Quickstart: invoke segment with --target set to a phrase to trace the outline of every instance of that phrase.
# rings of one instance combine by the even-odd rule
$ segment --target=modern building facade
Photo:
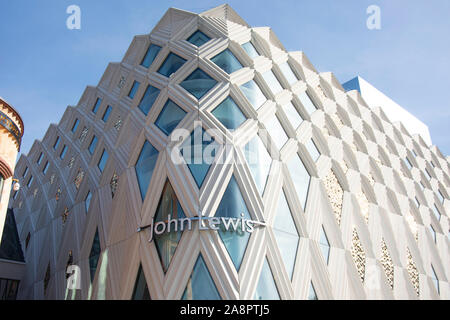
[[[0,97],[0,300],[16,298],[19,283],[24,274],[25,266],[24,260],[17,232],[16,224],[12,210],[8,210],[8,204],[13,183],[19,182],[13,180],[17,155],[19,151],[24,130],[23,122],[20,116],[14,108]]]
[[[358,76],[341,85],[348,91],[353,90],[357,90],[370,108],[375,108],[380,107],[392,123],[400,121],[403,124],[410,134],[419,134],[426,144],[430,146],[432,145],[431,137],[428,126],[404,108],[399,105],[360,76]]]
[[[26,262],[26,273],[19,286],[18,299],[446,299],[450,298],[449,239],[449,163],[435,146],[429,147],[420,136],[411,136],[401,123],[393,124],[380,108],[371,109],[357,91],[346,92],[331,73],[318,73],[303,52],[287,52],[270,28],[252,28],[226,4],[200,14],[170,8],[149,35],[135,36],[121,63],[110,63],[98,85],[87,88],[76,106],[69,106],[58,124],[51,125],[43,139],[34,143],[29,153],[19,159],[16,169],[25,186],[11,198]]]

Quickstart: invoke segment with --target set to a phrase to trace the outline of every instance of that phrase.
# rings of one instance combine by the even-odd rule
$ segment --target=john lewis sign
[[[244,218],[244,214],[241,214],[241,218],[217,217],[206,217],[204,216],[200,217],[186,218],[172,219],[169,214],[167,221],[152,222],[150,225],[138,228],[137,232],[150,228],[150,235],[149,242],[153,241],[154,235],[160,235],[166,233],[175,232],[193,229],[193,222],[197,222],[195,227],[199,230],[217,230],[221,229],[225,231],[232,231],[236,232],[238,231],[252,233],[256,227],[262,227],[266,225],[265,223]]]

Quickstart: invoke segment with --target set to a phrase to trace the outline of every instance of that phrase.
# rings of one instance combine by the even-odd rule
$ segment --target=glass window
[[[429,173],[428,169],[425,169],[425,172],[429,181],[430,179],[431,181],[432,177],[430,173]]]
[[[102,121],[106,123],[107,122],[112,110],[112,107],[108,105],[102,117]]]
[[[150,44],[146,53],[141,63],[141,65],[145,67],[145,68],[149,68],[152,63],[161,49],[161,47],[154,44]]]
[[[34,179],[35,178],[31,175],[28,181],[27,185],[28,189],[31,185]]]
[[[283,74],[287,80],[290,85],[291,83],[291,85],[295,83],[299,80],[293,71],[291,67],[287,61],[279,66]]]
[[[300,115],[297,110],[291,102],[289,102],[289,103],[283,106],[282,105],[283,110],[285,113],[291,124],[295,130],[298,128],[303,121],[303,119]]]
[[[58,146],[60,141],[60,137],[58,136],[56,139],[55,144],[54,142],[53,149],[55,149],[56,150]]]
[[[49,162],[47,161],[44,167],[42,173],[43,171],[44,175],[47,173],[49,166]]]
[[[322,225],[319,242],[322,253],[327,265],[328,265],[329,259],[330,246],[329,243],[326,233]]]
[[[312,114],[315,110],[316,112],[317,108],[306,91],[301,94],[297,95],[300,100],[303,106],[309,114]]]
[[[267,260],[265,257],[264,261],[259,281],[256,290],[254,298],[256,300],[278,300],[280,299],[279,295],[273,276],[271,269]]]
[[[156,126],[167,135],[170,135],[171,133],[177,126],[185,116],[186,112],[173,102],[169,99],[162,110],[155,123]]]
[[[278,80],[273,73],[272,70],[270,70],[261,75],[269,87],[273,94],[277,94],[279,92],[283,90]]]
[[[31,236],[30,232],[28,232],[25,243],[25,249],[26,249],[28,248],[31,237]]]
[[[131,300],[151,300],[149,292],[148,287],[142,267],[142,265],[140,265],[138,271],[134,288]]]
[[[38,158],[37,163],[38,164],[40,164],[42,160],[43,156],[43,153],[41,152]]]
[[[91,155],[94,153],[98,140],[96,136],[93,136],[93,137],[90,144],[88,149]]]
[[[259,136],[255,136],[245,147],[244,152],[245,157],[250,170],[258,190],[261,195],[263,194],[272,161],[272,159],[262,141]]]
[[[44,296],[46,295],[48,286],[51,276],[50,261],[47,266],[46,272],[44,276]]]
[[[219,146],[213,138],[201,127],[196,127],[189,137],[184,141],[181,147],[181,153],[189,169],[195,180],[198,187],[201,188],[203,182],[208,172],[210,167],[213,162],[218,151]]]
[[[167,77],[169,77],[179,69],[186,61],[186,60],[177,55],[173,53],[170,53],[160,68],[159,67],[158,73],[159,73]]]
[[[438,221],[440,221],[441,217],[441,214],[435,204],[432,209],[435,216]]]
[[[445,202],[444,201],[444,197],[441,191],[439,189],[437,195],[441,203]]]
[[[226,50],[217,55],[210,60],[215,63],[217,65],[223,70],[227,73],[230,74],[242,68],[243,67],[241,63],[239,61],[229,49],[226,49]]]
[[[434,242],[436,243],[437,239],[436,231],[435,230],[431,224],[430,227],[430,231],[431,231]]]
[[[102,100],[101,98],[97,98],[96,102],[92,110],[93,113],[96,114],[101,104]]]
[[[24,171],[23,172],[22,177],[25,177],[27,175],[28,171],[28,167],[25,167]]]
[[[145,142],[142,148],[138,159],[135,166],[136,175],[137,177],[141,195],[143,201],[147,192],[148,187],[150,183],[154,168],[156,164],[158,156],[158,150],[151,145],[147,140]]]
[[[267,131],[271,137],[273,142],[279,150],[284,146],[288,139],[288,137],[285,132],[283,128],[275,115],[274,115],[268,119],[264,124],[267,130]]]
[[[96,232],[93,241],[89,257],[90,277],[91,284],[93,282],[95,275],[98,263],[100,257],[101,249],[98,229],[96,229]]]
[[[211,39],[202,32],[198,30],[190,36],[187,40],[189,42],[198,47],[202,46],[204,44],[210,40]]]
[[[90,206],[90,202],[92,197],[92,194],[89,190],[87,196],[86,194],[85,203],[85,208],[87,214],[88,211]]]
[[[258,52],[252,43],[250,41],[248,42],[243,44],[242,47],[250,57],[251,58],[253,59],[259,56],[259,54]]]
[[[407,156],[404,160],[405,163],[409,170],[411,170],[413,166],[412,165],[408,157]]]
[[[185,214],[169,181],[167,179],[155,214],[155,223],[163,221],[167,222],[172,220],[185,218]],[[159,257],[161,261],[164,273],[168,270],[171,260],[175,253],[178,244],[182,235],[181,226],[182,228],[182,222],[177,221],[176,231],[167,232],[154,236],[155,243]],[[175,229],[175,227],[172,223],[171,228]]]
[[[314,162],[316,162],[320,156],[320,153],[317,147],[312,139],[309,139],[305,146]]]
[[[129,92],[128,97],[131,99],[133,99],[135,95],[139,88],[140,84],[138,81],[134,81],[132,86]]]
[[[233,175],[223,196],[215,215],[217,217],[225,217],[238,219],[242,218],[247,219],[251,219],[248,209],[243,198],[239,187]],[[227,231],[222,223],[219,229],[219,234],[238,272],[248,243],[250,235],[248,232],[243,232],[235,231],[231,227]],[[241,213],[245,215],[241,218]]]
[[[425,186],[422,180],[421,182],[420,180],[420,184],[419,184],[422,190],[426,189],[425,188]]]
[[[195,97],[200,100],[203,96],[217,84],[217,81],[215,80],[201,69],[198,68],[190,74],[185,80],[180,83],[181,88],[182,87],[191,94]]]
[[[212,278],[201,254],[200,254],[195,264],[182,297],[182,300],[220,300],[221,298],[219,294]]]
[[[440,294],[440,290],[439,281],[437,275],[433,266],[434,265],[431,265],[432,273],[432,279],[438,294]]]
[[[417,197],[415,197],[416,205],[419,209],[420,206],[420,203]]]
[[[0,296],[1,300],[16,300],[20,281],[18,280],[14,280],[10,279],[0,278]]]
[[[106,150],[104,149],[97,165],[102,173],[106,165],[108,158],[108,154]]]
[[[291,279],[292,279],[299,240],[299,235],[284,193],[282,190],[278,206],[277,214],[274,222],[273,229],[277,244],[282,256],[286,270]]]
[[[316,292],[313,284],[311,280],[310,285],[308,297],[308,300],[318,300]]]
[[[79,124],[79,119],[76,119],[73,125],[71,130],[73,134],[75,132]]]
[[[304,211],[305,208],[308,192],[310,180],[310,176],[308,172],[303,163],[298,155],[295,155],[291,161],[287,165],[294,185],[301,204]]]
[[[64,159],[65,156],[67,152],[67,148],[68,149],[66,145],[64,145],[62,150],[60,154],[60,158],[63,159]]]
[[[149,84],[138,106],[139,109],[147,116],[150,110],[157,98],[160,92],[161,91],[157,88],[150,85]]]
[[[213,110],[212,113],[226,128],[230,130],[234,130],[238,128],[247,118],[238,106],[230,96],[229,96]]]
[[[254,80],[252,80],[240,86],[240,88],[242,92],[249,101],[255,110],[259,109],[262,105],[267,99],[266,97],[261,90]]]

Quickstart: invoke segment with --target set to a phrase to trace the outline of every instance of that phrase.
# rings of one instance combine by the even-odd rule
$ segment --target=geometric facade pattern
[[[97,86],[88,86],[75,106],[68,106],[59,124],[51,124],[42,140],[36,140],[28,154],[20,157],[15,169],[24,186],[11,199],[27,265],[25,277],[19,287],[18,299],[64,299],[66,290],[66,269],[68,253],[72,252],[71,264],[81,267],[81,289],[67,297],[78,299],[198,299],[450,299],[450,257],[449,223],[450,164],[436,146],[428,146],[420,136],[411,136],[401,123],[392,123],[380,108],[370,109],[357,91],[346,92],[331,72],[318,73],[303,52],[287,52],[270,27],[252,28],[226,4],[199,14],[170,8],[150,34],[135,37],[121,62],[110,63]],[[164,222],[170,213],[194,220],[228,217],[250,219],[262,224],[251,232],[189,229],[149,241],[152,221]],[[215,150],[213,163],[188,163],[191,158],[184,154],[175,160],[180,144],[191,136],[200,121],[202,130],[212,137],[212,145],[227,146]],[[249,160],[252,154],[261,154],[261,166]],[[250,141],[258,141],[258,149],[247,148]],[[230,121],[229,114],[239,115],[239,122]],[[229,102],[214,111],[229,97]],[[59,157],[65,145],[64,158]],[[441,216],[435,216],[434,206]]]

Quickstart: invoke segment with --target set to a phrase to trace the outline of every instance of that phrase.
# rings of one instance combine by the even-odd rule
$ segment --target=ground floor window
[[[16,300],[19,284],[19,280],[6,279],[0,278],[0,300]]]

